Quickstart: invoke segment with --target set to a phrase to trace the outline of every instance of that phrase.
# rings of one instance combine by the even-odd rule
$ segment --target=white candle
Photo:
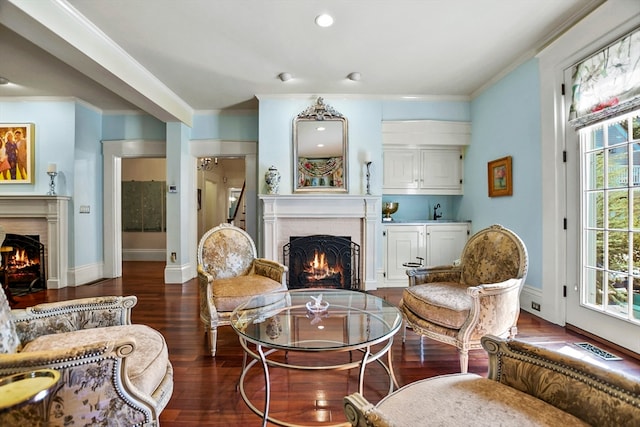
[[[364,156],[364,163],[368,163],[372,161],[371,158],[371,152],[369,151],[365,151]]]
[[[55,173],[57,170],[57,165],[54,163],[50,163],[48,164],[47,173]]]

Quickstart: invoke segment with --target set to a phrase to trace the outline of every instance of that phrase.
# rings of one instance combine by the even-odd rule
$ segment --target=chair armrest
[[[591,425],[610,426],[636,425],[640,417],[640,384],[636,378],[626,376],[605,367],[552,350],[517,340],[505,340],[489,335],[482,338],[482,345],[489,355],[489,367],[488,378],[529,394],[573,415]]]
[[[24,309],[15,309],[11,311],[12,319],[16,326],[17,333],[22,343],[28,342],[39,336],[43,335],[109,326],[127,325],[131,324],[131,310],[137,303],[137,296],[105,296],[101,297],[77,299],[53,303],[44,303]]]
[[[0,376],[39,369],[50,368],[60,372],[60,380],[45,399],[56,404],[45,405],[52,425],[56,425],[64,419],[69,424],[81,424],[80,414],[91,414],[97,420],[109,420],[118,425],[143,425],[156,417],[155,402],[132,385],[126,374],[126,359],[136,351],[136,340],[132,337],[123,340],[103,341],[88,345],[65,349],[7,354],[0,354]],[[33,406],[25,405],[14,409],[0,413],[0,425],[33,425]],[[88,422],[89,418],[83,421]]]
[[[408,269],[406,273],[409,279],[409,286],[414,286],[426,283],[441,282],[460,282],[461,270],[459,266],[447,265],[446,266],[426,267],[424,268]]]
[[[267,277],[277,282],[282,283],[286,283],[286,273],[289,269],[287,267],[275,261],[262,258],[256,258],[253,262],[250,274],[255,274]]]
[[[203,266],[200,263],[197,267],[197,273],[200,279],[205,281],[206,282],[211,282],[214,280],[214,276],[205,270]]]
[[[513,278],[502,282],[489,284],[483,284],[467,288],[467,293],[473,297],[477,295],[477,296],[481,297],[491,295],[497,295],[509,292],[519,288],[522,282],[522,279],[517,279]]]
[[[343,400],[343,406],[345,415],[347,419],[353,427],[392,427],[395,425],[389,420],[359,393],[357,392],[347,396]]]
[[[467,320],[460,330],[464,340],[470,340],[479,341],[482,336],[489,334],[495,335],[503,338],[516,336],[517,330],[516,326],[520,310],[519,297],[522,279],[509,279],[503,282],[467,287],[466,292],[472,299],[471,311]]]

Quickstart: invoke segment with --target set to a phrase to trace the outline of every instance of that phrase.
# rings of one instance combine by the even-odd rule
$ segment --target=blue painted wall
[[[78,104],[75,109],[75,135],[74,164],[73,173],[69,178],[74,184],[73,198],[70,203],[70,210],[74,219],[70,224],[70,242],[74,241],[69,256],[71,266],[82,266],[103,263],[103,168],[101,140],[102,134],[102,114]],[[79,210],[82,205],[90,207],[90,214],[80,214]]]
[[[499,223],[515,231],[523,240],[529,252],[529,270],[527,280],[528,285],[541,288],[542,278],[541,254],[542,250],[541,178],[542,174],[541,151],[540,86],[538,60],[532,59],[519,67],[472,101],[471,106],[472,130],[472,142],[467,150],[465,158],[465,194],[461,201],[459,215],[473,220],[473,232],[495,223]],[[500,158],[506,156],[513,156],[513,196],[488,198],[487,162]]]

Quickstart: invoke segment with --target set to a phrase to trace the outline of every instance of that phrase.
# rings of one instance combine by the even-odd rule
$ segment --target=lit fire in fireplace
[[[18,269],[28,267],[34,265],[39,265],[39,259],[31,260],[26,250],[22,249],[16,249],[12,256],[9,258],[8,265],[9,267]]]
[[[334,281],[338,284],[341,284],[342,274],[342,269],[335,266],[331,266],[327,261],[325,253],[321,252],[320,253],[316,250],[314,253],[314,257],[304,269],[305,278],[310,282],[317,282]]]

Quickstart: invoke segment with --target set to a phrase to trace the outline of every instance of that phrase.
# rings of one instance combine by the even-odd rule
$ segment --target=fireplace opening
[[[4,241],[0,247],[0,278],[5,291],[10,294],[6,296],[25,294],[38,290],[45,289],[45,267],[44,244],[40,243],[38,235],[27,235],[11,234],[7,233]]]
[[[310,236],[291,236],[288,244],[283,247],[283,259],[288,268],[288,289],[313,288],[331,288],[356,290],[360,288],[360,246],[352,241],[350,237],[325,235],[314,235]]]

